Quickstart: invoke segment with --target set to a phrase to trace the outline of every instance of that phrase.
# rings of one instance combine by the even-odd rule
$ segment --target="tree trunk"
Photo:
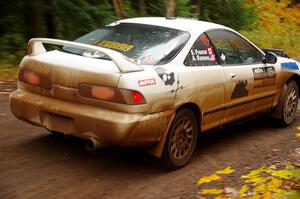
[[[166,17],[175,17],[176,0],[168,0],[167,4],[166,13]]]
[[[194,8],[194,13],[196,18],[199,19],[200,15],[200,7],[201,9],[200,4],[200,0],[194,0],[195,10]]]
[[[57,20],[55,12],[55,4],[54,0],[49,0],[48,3],[47,8],[46,6],[46,11],[44,16],[45,20],[47,33],[47,37],[54,38],[56,37],[57,29]]]
[[[112,0],[113,5],[116,15],[118,19],[122,19],[126,18],[126,17],[123,6],[123,1],[121,0]]]
[[[26,0],[24,6],[24,17],[26,25],[29,25],[25,28],[27,28],[26,33],[27,31],[27,36],[28,38],[37,37],[43,37],[44,35],[44,28],[42,12],[41,7],[41,2],[38,0]]]
[[[139,11],[141,16],[147,16],[148,15],[145,4],[145,0],[139,0]]]

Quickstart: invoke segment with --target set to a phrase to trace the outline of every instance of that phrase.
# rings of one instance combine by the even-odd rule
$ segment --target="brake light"
[[[142,94],[136,91],[134,91],[132,92],[133,100],[136,104],[141,104],[139,103],[143,102],[144,98],[143,98]]]
[[[25,81],[31,84],[35,85],[39,85],[40,83],[40,77],[36,74],[30,71],[24,71],[23,76]]]
[[[80,84],[78,90],[79,88],[79,94],[82,96],[91,98],[98,99],[111,102],[123,104],[136,105],[141,104],[145,104],[146,102],[143,95],[140,92],[132,90],[115,88],[95,85],[81,84]]]
[[[39,74],[32,71],[26,70],[22,69],[24,70],[20,70],[19,75],[19,80],[26,83],[37,86],[42,87],[47,89],[51,89],[52,85],[51,86],[51,81],[47,78],[43,76],[39,75]]]

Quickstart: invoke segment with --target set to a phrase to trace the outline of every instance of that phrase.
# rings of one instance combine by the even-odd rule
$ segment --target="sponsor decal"
[[[158,75],[162,80],[165,84],[166,85],[171,85],[171,86],[173,85],[175,81],[174,72],[169,71],[161,67],[157,67],[156,69],[155,67],[155,71],[156,71]]]
[[[241,97],[248,96],[249,91],[247,89],[248,81],[246,80],[241,80],[237,82],[231,96],[231,99],[239,98]]]
[[[129,51],[134,48],[134,45],[129,44],[125,43],[118,42],[114,41],[110,41],[104,40],[99,42],[95,45],[102,47],[118,50],[126,52]]]
[[[140,87],[154,85],[156,84],[156,82],[154,78],[150,79],[139,80],[138,83]]]
[[[276,71],[274,67],[272,66],[268,66],[270,67],[263,67],[253,68],[254,82],[254,88],[258,88],[262,87],[271,86],[275,85],[276,81]]]
[[[281,63],[281,68],[283,69],[294,70],[298,70],[299,68],[299,67],[296,62],[284,62],[286,63]]]

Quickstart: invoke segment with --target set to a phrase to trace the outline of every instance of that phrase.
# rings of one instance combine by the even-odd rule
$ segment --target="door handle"
[[[237,76],[237,74],[233,73],[228,74],[230,75],[231,79],[235,79]]]

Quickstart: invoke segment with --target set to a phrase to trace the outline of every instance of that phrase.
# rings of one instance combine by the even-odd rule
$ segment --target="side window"
[[[263,55],[255,48],[241,37],[238,35],[232,32],[225,30],[219,30],[215,31],[212,31],[207,33],[209,37],[213,43],[220,58],[221,63],[222,65],[241,64],[251,64],[261,62],[262,58]]]
[[[215,53],[210,41],[205,33],[204,33],[200,35],[200,36],[193,45],[184,61],[184,64],[187,66],[205,66],[216,65],[218,64]]]

